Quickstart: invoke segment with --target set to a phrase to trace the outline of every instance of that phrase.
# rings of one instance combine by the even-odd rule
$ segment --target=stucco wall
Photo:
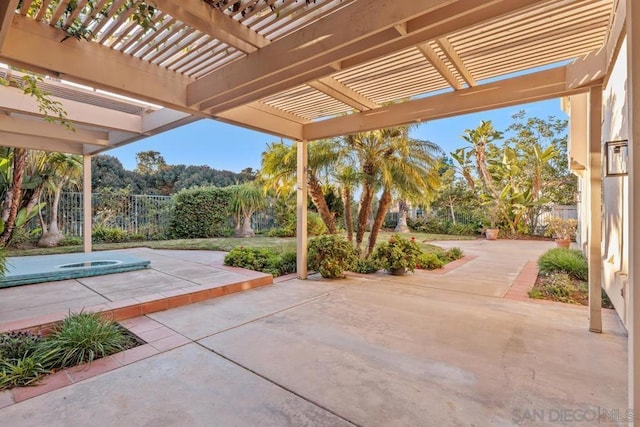
[[[627,312],[623,295],[627,293],[628,256],[629,252],[628,245],[629,228],[628,208],[627,203],[629,199],[627,177],[606,177],[603,170],[603,239],[602,243],[603,257],[603,285],[621,318],[626,326]],[[626,94],[627,90],[627,74],[626,41],[621,48],[603,94],[603,121],[602,134],[603,142],[628,139],[629,120]]]

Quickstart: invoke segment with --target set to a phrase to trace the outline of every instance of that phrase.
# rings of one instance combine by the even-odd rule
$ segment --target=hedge
[[[174,208],[170,226],[170,234],[176,238],[201,238],[229,236],[233,231],[229,225],[231,192],[227,188],[210,187],[199,187],[182,190],[174,195]]]

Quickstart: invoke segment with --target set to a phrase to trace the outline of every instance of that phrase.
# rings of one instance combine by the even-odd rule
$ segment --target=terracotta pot
[[[394,275],[399,275],[397,276],[404,275],[406,272],[406,268],[402,267],[398,268],[393,269],[393,268],[388,269],[389,274]]]
[[[495,228],[489,228],[485,230],[486,239],[489,240],[494,240],[498,239],[499,229]]]
[[[564,248],[569,248],[571,244],[571,239],[566,238],[564,239],[557,239],[555,240],[557,247]]]

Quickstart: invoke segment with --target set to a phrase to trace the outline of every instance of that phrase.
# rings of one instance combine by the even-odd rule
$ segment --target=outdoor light
[[[619,140],[617,141],[610,141],[606,142],[606,176],[622,176],[628,174],[628,140]]]

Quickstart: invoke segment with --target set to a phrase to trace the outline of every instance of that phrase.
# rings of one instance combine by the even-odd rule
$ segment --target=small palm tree
[[[42,220],[42,235],[38,243],[39,246],[57,246],[63,236],[58,227],[58,208],[61,194],[64,187],[68,184],[77,184],[82,174],[83,167],[80,155],[75,155],[60,153],[50,153],[43,156],[41,160],[45,168],[46,185],[52,197],[49,224],[45,224]]]
[[[234,234],[235,237],[254,237],[255,234],[252,228],[251,219],[253,213],[260,209],[264,208],[267,204],[267,200],[261,188],[253,182],[242,184],[231,187],[232,194],[231,203],[231,208],[236,218],[236,228]]]

